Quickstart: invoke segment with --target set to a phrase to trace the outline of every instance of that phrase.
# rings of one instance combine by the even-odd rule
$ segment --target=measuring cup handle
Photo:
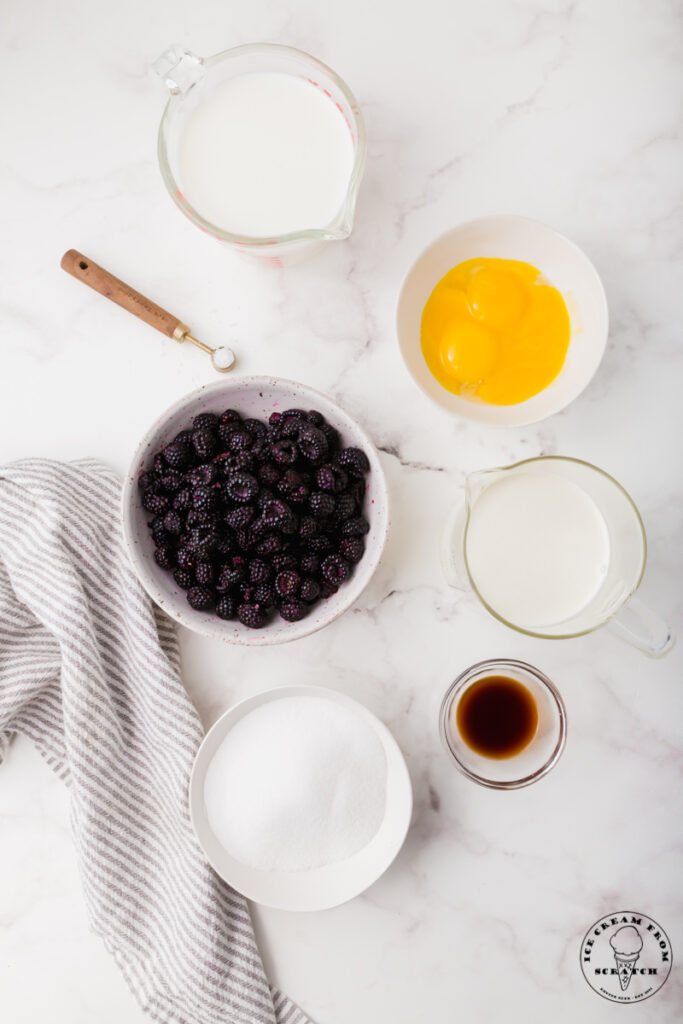
[[[183,95],[204,76],[204,59],[181,45],[173,44],[159,56],[149,69],[162,80],[172,95]]]
[[[664,657],[673,647],[676,640],[675,634],[670,626],[636,597],[632,597],[608,626],[609,630],[629,644],[653,658]]]

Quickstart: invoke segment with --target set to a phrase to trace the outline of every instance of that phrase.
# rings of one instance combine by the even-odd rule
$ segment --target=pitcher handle
[[[632,597],[628,602],[610,622],[608,628],[618,637],[653,658],[663,657],[672,649],[676,641],[676,635],[668,624],[636,597]]]
[[[179,44],[172,44],[154,61],[149,70],[162,80],[172,95],[183,95],[204,76],[204,59],[196,55],[185,47]]]

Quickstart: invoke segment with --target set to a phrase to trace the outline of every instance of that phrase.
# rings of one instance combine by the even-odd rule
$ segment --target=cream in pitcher
[[[278,72],[249,72],[223,82],[197,106],[181,140],[180,167],[185,196],[206,221],[228,228],[232,233],[256,237],[280,235],[326,225],[336,217],[343,205],[354,161],[354,151],[349,128],[338,109],[325,93],[302,78]]]
[[[447,529],[442,550],[444,569],[449,583],[461,589],[469,584],[490,612],[514,629],[545,638],[565,638],[585,634],[609,623],[614,632],[649,655],[658,657],[670,651],[675,639],[672,629],[634,596],[643,576],[646,559],[645,529],[635,504],[618,482],[599,468],[577,459],[553,456],[530,459],[510,466],[473,473],[467,479],[465,509],[458,509]]]
[[[604,518],[592,498],[576,484],[559,476],[522,473],[510,476],[504,475],[484,491],[477,501],[467,533],[465,552],[470,573],[484,602],[503,618],[526,629],[533,630],[569,620],[583,610],[597,594],[607,574],[610,554],[609,534]]]

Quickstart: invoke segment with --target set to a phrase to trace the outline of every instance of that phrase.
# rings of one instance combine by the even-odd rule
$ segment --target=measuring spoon
[[[235,365],[235,355],[229,347],[221,346],[214,349],[191,335],[190,328],[178,319],[91,260],[78,251],[72,249],[65,253],[61,261],[62,269],[159,331],[179,342],[188,341],[210,355],[214,369],[222,373],[228,372]]]

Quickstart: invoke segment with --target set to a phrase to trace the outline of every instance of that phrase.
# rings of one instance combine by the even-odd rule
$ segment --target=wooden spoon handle
[[[180,340],[190,330],[174,316],[77,251],[72,249],[65,253],[61,261],[61,267],[70,274],[137,317],[166,335]]]

